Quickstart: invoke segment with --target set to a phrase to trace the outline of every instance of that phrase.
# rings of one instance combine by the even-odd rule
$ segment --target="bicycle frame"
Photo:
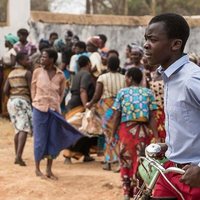
[[[152,150],[151,152],[147,151],[147,147],[145,150],[145,157],[140,157],[140,160],[144,160],[147,161],[148,165],[148,167],[152,166],[153,167],[156,169],[156,173],[155,174],[151,180],[149,185],[146,185],[144,182],[143,184],[136,196],[135,195],[134,200],[146,200],[151,199],[152,191],[158,179],[159,175],[162,175],[165,179],[174,189],[180,196],[182,199],[183,200],[184,200],[184,198],[180,192],[172,185],[166,177],[165,174],[171,172],[179,173],[180,174],[184,174],[185,172],[185,171],[179,168],[175,167],[170,167],[166,169],[165,169],[159,161],[152,157],[159,153],[159,151],[154,149],[150,149]],[[149,168],[145,170],[149,171]]]

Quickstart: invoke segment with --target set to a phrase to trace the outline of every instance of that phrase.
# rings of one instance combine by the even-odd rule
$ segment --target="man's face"
[[[19,41],[24,42],[28,41],[27,40],[28,35],[18,33]]]
[[[49,40],[49,41],[52,45],[57,38],[58,40],[58,36],[56,35],[52,35]]]
[[[48,52],[43,51],[40,59],[41,64],[45,66],[48,66],[50,62],[50,59],[47,53]]]
[[[77,54],[83,52],[83,49],[77,46],[75,46],[74,50],[75,54]]]
[[[165,29],[165,24],[162,22],[156,22],[158,23],[153,23],[147,26],[145,33],[145,39],[146,41],[144,45],[144,54],[147,60],[150,65],[160,65],[164,68],[166,69],[171,63],[172,58],[173,54],[172,47],[173,43],[173,39],[169,39],[167,36],[167,33]]]
[[[72,36],[65,36],[65,43],[68,45],[72,45]]]
[[[133,63],[137,64],[140,63],[141,57],[142,59],[142,54],[137,50],[136,49],[132,49],[130,53],[130,59]]]

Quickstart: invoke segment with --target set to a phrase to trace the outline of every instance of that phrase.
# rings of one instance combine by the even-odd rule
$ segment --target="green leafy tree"
[[[151,1],[145,0],[129,0],[128,3],[128,15],[140,16],[145,15],[150,15],[151,13]]]
[[[128,11],[128,0],[86,0],[86,13],[95,14],[102,14],[119,15],[126,15]]]
[[[164,2],[164,4],[162,0],[156,0],[158,1],[158,5],[160,8],[160,12],[175,12],[184,15],[199,15],[200,13],[200,1],[198,0],[166,0]]]
[[[39,0],[31,0],[31,10],[44,11],[49,11],[49,0],[41,0],[43,1]]]
[[[122,15],[128,15],[135,16],[150,15],[154,13],[157,14],[167,12],[175,12],[184,15],[200,15],[200,0],[85,0],[86,4],[86,13],[89,14],[99,14]],[[35,10],[48,11],[49,9],[49,2],[55,1],[57,0],[31,0],[31,10]],[[5,11],[6,9],[4,8],[7,3],[8,0],[1,0],[0,9],[0,20],[4,19],[5,21],[6,16]],[[155,5],[152,5],[154,1]],[[80,2],[82,1],[84,0],[80,0]]]
[[[178,13],[182,15],[199,15],[200,13],[200,1],[198,0],[155,0],[129,0],[128,5],[128,15],[149,15],[153,13],[153,10],[154,8],[152,7],[153,1],[155,2],[155,9],[155,14],[158,14],[166,12],[174,12]]]

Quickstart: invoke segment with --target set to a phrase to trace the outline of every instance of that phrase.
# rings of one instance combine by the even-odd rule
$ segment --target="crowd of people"
[[[96,160],[92,156],[92,151],[104,157],[102,169],[107,170],[112,170],[112,163],[118,163],[122,180],[124,200],[132,198],[137,191],[137,181],[139,177],[137,171],[139,165],[138,158],[144,154],[145,147],[153,141],[159,143],[166,152],[167,161],[164,166],[175,166],[185,169],[186,173],[182,176],[177,174],[169,174],[168,178],[181,192],[185,199],[197,200],[200,195],[200,156],[199,152],[200,134],[198,127],[198,122],[200,115],[200,92],[199,84],[200,78],[199,57],[193,53],[183,54],[184,48],[189,35],[189,27],[184,18],[179,15],[170,13],[156,16],[149,22],[145,32],[145,43],[143,47],[135,43],[128,44],[124,54],[126,62],[121,64],[118,50],[106,47],[107,37],[103,34],[99,34],[89,37],[86,41],[82,40],[70,30],[66,31],[63,40],[56,32],[52,32],[47,39],[42,38],[36,46],[28,40],[29,32],[23,28],[18,30],[16,36],[11,33],[5,36],[5,46],[8,50],[0,61],[0,113],[2,117],[9,117],[15,128],[14,144],[15,148],[15,158],[14,163],[23,166],[27,166],[22,157],[28,133],[34,136],[34,143],[35,173],[38,177],[57,179],[52,170],[53,161],[63,149],[65,163],[70,163],[72,158],[79,159],[84,156],[83,162],[90,162]],[[156,198],[173,196],[182,199],[179,195],[160,177],[155,187],[154,194]],[[81,132],[84,119],[87,115],[88,111],[92,111],[97,121],[90,127],[96,134]],[[46,174],[40,169],[40,161],[47,157]],[[100,128],[95,123],[100,123]]]

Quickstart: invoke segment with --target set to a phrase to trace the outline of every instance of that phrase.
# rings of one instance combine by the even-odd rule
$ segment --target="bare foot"
[[[46,179],[47,178],[40,170],[36,170],[35,172],[36,176],[40,177],[42,179]]]
[[[14,164],[19,164],[21,166],[26,166],[26,163],[21,159],[23,158],[16,158],[14,162]]]
[[[46,173],[46,177],[47,177],[53,180],[58,180],[58,176],[57,178],[52,172],[48,172]]]

